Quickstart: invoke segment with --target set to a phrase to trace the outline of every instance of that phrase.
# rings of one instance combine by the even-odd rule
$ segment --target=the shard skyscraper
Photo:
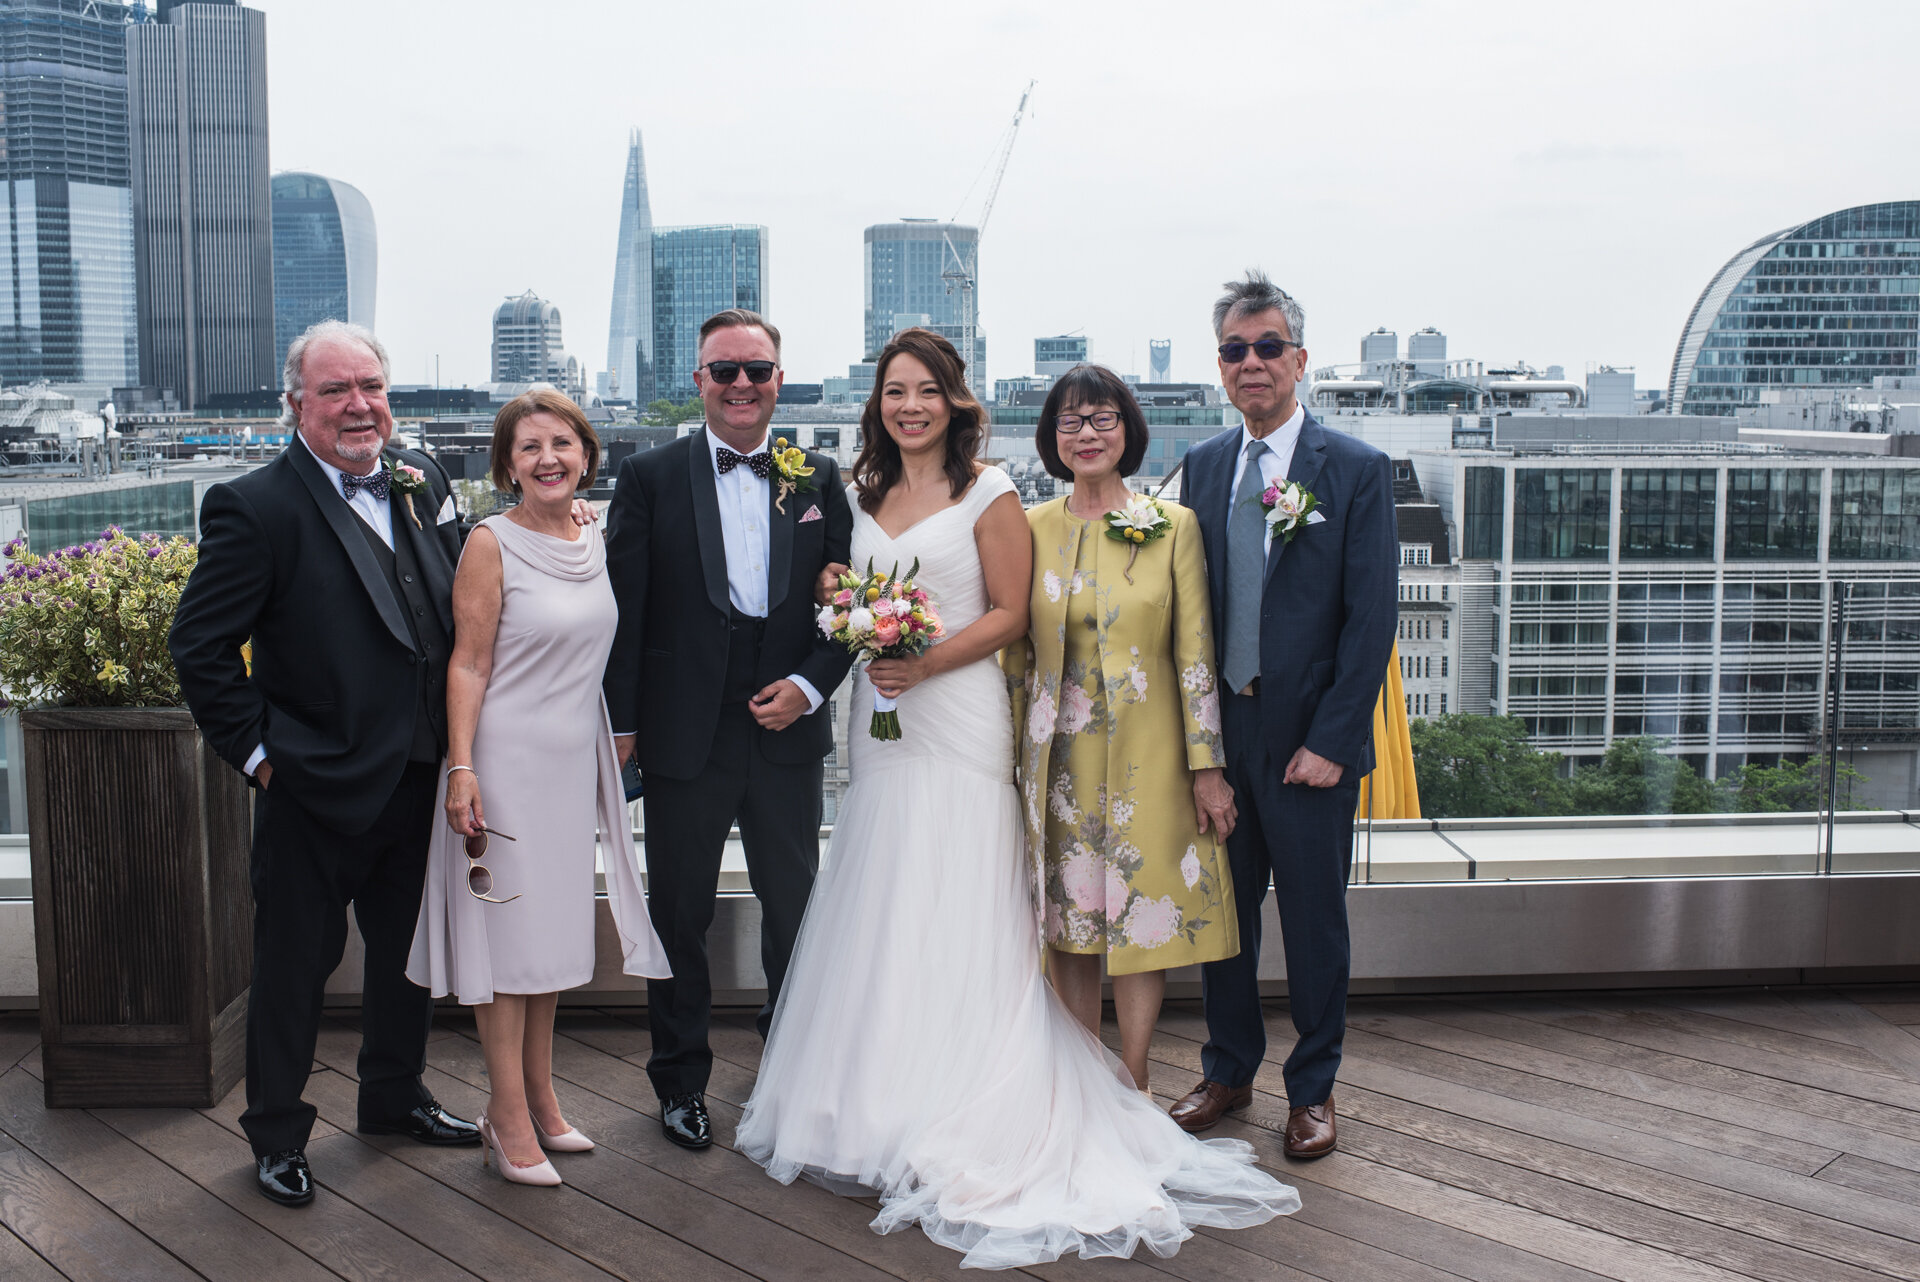
[[[632,130],[622,199],[610,324],[607,369],[616,374],[618,395],[642,407],[655,399],[653,348],[653,234],[641,131]]]

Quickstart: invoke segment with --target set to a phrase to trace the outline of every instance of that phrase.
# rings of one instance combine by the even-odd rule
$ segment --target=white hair
[[[283,368],[283,395],[285,403],[279,423],[290,430],[296,426],[293,406],[304,397],[304,360],[308,349],[314,342],[335,339],[357,342],[368,348],[380,363],[383,380],[391,384],[391,363],[387,351],[372,331],[366,327],[336,320],[325,320],[312,325],[289,344]]]
[[[1235,315],[1252,315],[1271,310],[1280,310],[1286,322],[1289,340],[1304,347],[1304,309],[1291,295],[1273,283],[1265,273],[1257,269],[1250,269],[1242,280],[1226,282],[1223,287],[1226,292],[1214,305],[1213,320],[1217,340],[1223,337],[1226,323]]]

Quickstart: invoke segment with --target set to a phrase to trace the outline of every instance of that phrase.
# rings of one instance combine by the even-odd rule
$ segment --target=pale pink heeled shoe
[[[477,1120],[483,1144],[483,1166],[490,1164],[493,1151],[499,1150],[498,1168],[502,1176],[510,1182],[528,1185],[548,1187],[559,1186],[563,1181],[549,1160],[543,1158],[539,1163],[523,1166],[513,1161],[501,1146],[490,1122],[483,1113]]]
[[[547,1135],[535,1117],[533,1124],[536,1134],[543,1149],[554,1152],[583,1152],[592,1151],[595,1147],[594,1142],[576,1129],[569,1127],[564,1133],[557,1135]]]

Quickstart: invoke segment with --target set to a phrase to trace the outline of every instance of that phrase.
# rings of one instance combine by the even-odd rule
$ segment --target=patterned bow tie
[[[766,480],[769,476],[772,462],[770,451],[764,449],[752,455],[743,455],[721,445],[717,450],[717,473],[724,476],[740,465],[746,465],[758,479]]]
[[[390,475],[385,468],[377,468],[373,473],[363,476],[341,473],[341,485],[345,498],[351,503],[357,490],[363,489],[379,500],[388,500],[390,495]]]

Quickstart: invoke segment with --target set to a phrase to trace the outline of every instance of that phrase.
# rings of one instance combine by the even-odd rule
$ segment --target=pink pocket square
[[[817,504],[810,506],[807,510],[799,519],[799,523],[806,523],[823,519],[823,515]]]

